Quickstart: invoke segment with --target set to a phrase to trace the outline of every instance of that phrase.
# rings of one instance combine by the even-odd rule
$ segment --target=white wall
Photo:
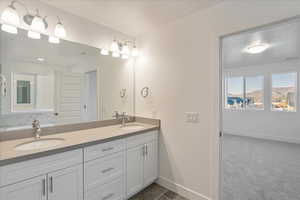
[[[219,71],[218,64],[219,42],[218,38],[223,35],[261,25],[300,14],[300,3],[295,1],[276,1],[264,1],[244,0],[243,2],[233,1],[224,2],[214,7],[193,14],[168,25],[164,29],[141,36],[139,42],[143,55],[137,60],[136,69],[136,115],[159,118],[162,122],[160,144],[160,182],[170,188],[176,189],[182,194],[188,196],[192,199],[218,199],[218,172],[217,168],[218,154],[218,101]],[[184,112],[193,111],[200,113],[198,124],[185,124]],[[144,100],[140,95],[140,89],[148,85],[151,90],[151,96]]]
[[[133,115],[134,109],[134,92],[133,83],[134,69],[134,65],[133,60],[124,61],[124,60],[109,57],[105,57],[108,58],[102,61],[101,65],[98,69],[99,83],[100,87],[99,88],[99,92],[101,95],[101,101],[100,99],[101,104],[99,109],[101,113],[101,119],[105,120],[107,119],[111,119],[115,111],[121,112],[125,112],[129,115]],[[121,99],[120,92],[123,88],[126,89],[126,94],[124,98]]]

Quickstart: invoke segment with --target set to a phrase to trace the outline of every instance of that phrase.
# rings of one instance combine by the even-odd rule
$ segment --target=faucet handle
[[[118,119],[120,115],[118,111],[114,111],[114,115],[111,117],[116,117],[114,118]]]
[[[40,127],[40,123],[39,120],[35,120],[37,119],[33,120],[32,125],[33,128],[39,128]]]

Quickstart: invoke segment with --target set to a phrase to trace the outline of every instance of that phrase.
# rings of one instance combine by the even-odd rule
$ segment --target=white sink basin
[[[48,148],[60,145],[62,142],[63,144],[64,139],[60,138],[46,138],[44,139],[39,139],[32,141],[20,144],[15,147],[16,150],[19,151],[25,151],[41,149]]]
[[[126,124],[123,126],[121,126],[121,129],[128,130],[135,130],[144,128],[144,125],[140,124]]]

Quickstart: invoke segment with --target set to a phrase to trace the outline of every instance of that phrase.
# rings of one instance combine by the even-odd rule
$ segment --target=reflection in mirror
[[[15,129],[30,128],[33,120],[36,119],[40,121],[42,126],[51,126],[57,124],[66,124],[99,120],[112,119],[113,111],[125,112],[130,115],[133,115],[133,61],[101,55],[99,49],[84,45],[67,41],[63,41],[59,44],[54,44],[48,43],[46,35],[40,40],[33,40],[27,37],[26,31],[20,30],[19,35],[14,35],[3,32],[0,33],[0,48],[1,52],[0,63],[0,85],[1,89],[0,98],[0,127],[2,131]],[[126,91],[125,95],[120,95],[120,91]]]

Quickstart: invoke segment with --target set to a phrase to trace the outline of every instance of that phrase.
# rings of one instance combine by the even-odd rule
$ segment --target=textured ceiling
[[[131,36],[137,36],[137,35],[158,29],[166,24],[184,16],[188,15],[198,10],[212,6],[221,1],[222,0],[39,0],[65,11],[84,18],[96,23],[110,27]]]
[[[300,20],[297,19],[288,23],[284,23],[271,26],[267,26],[262,28],[230,36],[224,38],[222,43],[223,47],[222,51],[223,53],[223,66],[226,68],[233,68],[250,66],[268,64],[292,60],[300,59]],[[243,52],[244,48],[256,42],[256,41],[260,41],[264,43],[268,43],[270,46],[270,48],[263,52],[259,54],[250,54]]]

